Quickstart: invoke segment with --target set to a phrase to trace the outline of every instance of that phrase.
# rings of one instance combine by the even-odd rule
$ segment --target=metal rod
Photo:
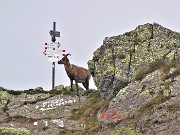
[[[52,65],[52,91],[54,89],[55,85],[55,62],[53,62]],[[56,31],[56,22],[53,22],[53,31]],[[56,36],[52,37],[52,42],[55,42],[56,41],[55,37]]]

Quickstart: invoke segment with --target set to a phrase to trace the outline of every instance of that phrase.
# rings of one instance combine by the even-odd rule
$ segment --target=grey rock
[[[119,90],[127,86],[132,80],[136,70],[143,66],[153,62],[159,59],[166,60],[178,60],[180,57],[180,34],[164,27],[156,23],[151,24],[147,23],[139,26],[134,30],[121,35],[110,37],[106,37],[103,42],[103,45],[101,46],[94,52],[93,59],[88,61],[89,69],[93,75],[93,78],[96,86],[101,92],[102,98],[107,99],[112,99],[117,94]]]

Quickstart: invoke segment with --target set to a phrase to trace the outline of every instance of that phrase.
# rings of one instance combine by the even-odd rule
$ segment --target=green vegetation
[[[7,134],[10,135],[31,135],[30,131],[25,129],[15,128],[14,128],[0,127],[0,134],[3,135]]]
[[[15,90],[11,90],[3,89],[0,91],[5,91],[10,94],[15,95],[19,95],[23,93],[25,91]]]
[[[76,131],[78,132],[78,135],[95,134],[98,132],[100,124],[98,121],[97,116],[98,112],[105,112],[105,110],[107,110],[109,103],[109,101],[102,100],[100,97],[100,95],[99,91],[91,90],[87,91],[84,93],[88,96],[88,100],[84,103],[83,104],[79,109],[73,109],[71,112],[71,119],[78,120],[85,124],[86,125],[84,129],[80,131]],[[67,133],[68,132],[70,134],[67,130],[66,131],[66,135]]]
[[[63,94],[68,95],[73,95],[77,94],[77,91],[73,90],[75,91],[68,90],[64,88],[63,90],[58,90],[54,89],[47,92],[47,93],[55,95]]]
[[[151,113],[153,111],[155,106],[166,101],[171,97],[169,96],[164,95],[164,91],[163,90],[159,90],[155,96],[151,98],[150,98],[143,103],[136,111],[134,116],[137,117],[141,116],[142,115],[147,113]]]
[[[140,135],[140,131],[136,130],[135,130],[132,128],[125,127],[121,127],[117,129],[112,131],[110,134],[111,135],[125,135],[123,134],[130,135]]]
[[[77,94],[77,90],[76,85],[73,85],[73,89],[72,91],[70,86],[68,86],[64,87],[63,85],[59,85],[55,87],[56,88],[47,92],[47,93],[55,95],[61,94],[70,95],[76,95]],[[82,89],[79,85],[79,90],[82,91],[83,89],[83,87]]]
[[[178,61],[164,61],[159,59],[155,61],[150,63],[147,65],[143,66],[138,70],[137,70],[135,74],[132,78],[132,81],[140,81],[144,78],[145,78],[147,74],[151,73],[156,70],[159,69],[161,70],[160,79],[164,81],[165,80],[172,77],[175,77],[180,74],[180,62]],[[173,69],[171,71],[171,68],[175,68]]]
[[[180,111],[180,103],[178,102],[179,103],[175,102],[177,103],[171,103],[166,105],[166,107],[167,111],[172,112]]]
[[[25,91],[19,91],[11,90],[6,91],[10,94],[15,95],[19,95],[23,93]]]
[[[5,119],[4,122],[9,123],[7,122],[15,121],[19,123],[25,124],[26,123],[32,122],[37,120],[38,119],[34,119],[23,116],[19,115],[14,115],[16,116],[11,116]]]
[[[48,91],[43,91],[45,90],[40,91],[35,89],[23,90],[10,90],[2,88],[0,89],[1,91],[5,91],[10,94],[15,95],[19,95],[23,93],[32,94],[40,94],[38,93],[51,94],[55,95],[62,94],[69,95],[73,95],[77,94],[76,86],[74,84],[73,86],[73,90],[72,92],[70,86],[68,86],[64,87],[63,85],[59,85],[55,87],[55,89]],[[80,87],[79,88],[80,90],[84,90]]]
[[[152,62],[147,65],[143,66],[138,70],[137,70],[135,74],[132,78],[132,81],[141,81],[144,77],[145,79],[146,75],[158,69],[162,66],[164,62],[161,60],[157,60],[153,62]]]
[[[134,127],[136,124],[140,119],[144,119],[146,118],[157,109],[158,106],[168,100],[169,100],[170,96],[171,96],[169,92],[169,95],[166,95],[165,91],[167,90],[165,89],[160,89],[153,97],[149,98],[145,101],[143,102],[141,106],[134,111],[131,116],[124,119],[123,122],[128,128],[126,129],[129,129],[129,127],[127,126],[132,125]],[[174,104],[172,105],[167,105],[166,108],[170,110],[172,109],[172,110],[178,106],[180,105]],[[137,135],[140,133],[133,130],[134,128],[131,131],[130,129],[132,135]],[[125,131],[127,130],[123,129],[123,130],[121,128],[119,129],[118,130],[126,132]],[[144,125],[144,127],[147,127],[151,125],[146,124],[148,125]],[[129,131],[125,133],[130,133]],[[131,126],[130,128],[132,128]],[[113,133],[112,135],[114,135]]]
[[[164,81],[170,78],[173,78],[177,76],[178,75],[180,75],[180,62],[178,61],[172,61],[164,63],[162,67],[161,66],[161,70],[160,79]]]

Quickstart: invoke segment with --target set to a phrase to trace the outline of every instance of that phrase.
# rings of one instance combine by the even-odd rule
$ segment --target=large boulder
[[[101,130],[98,134],[111,134],[115,135],[122,134],[122,135],[127,134],[147,134],[160,135],[164,134],[169,135],[176,135],[180,134],[180,91],[180,62],[176,61],[175,64],[167,63],[162,67],[146,75],[147,76],[141,80],[143,81],[135,81],[131,83],[127,86],[120,90],[116,97],[111,100],[108,110],[104,113],[98,116],[101,123]],[[166,72],[166,79],[164,79],[164,72]],[[108,127],[112,130],[108,130],[106,126],[111,125]]]
[[[119,91],[121,89],[127,86],[132,80],[136,70],[143,66],[158,60],[164,60],[162,61],[171,60],[176,60],[180,58],[180,34],[172,31],[156,23],[151,24],[150,23],[138,26],[135,30],[126,33],[122,35],[110,37],[106,37],[103,42],[103,45],[98,48],[94,53],[93,59],[88,61],[88,65],[91,72],[96,86],[101,92],[101,97],[105,99],[112,99]]]

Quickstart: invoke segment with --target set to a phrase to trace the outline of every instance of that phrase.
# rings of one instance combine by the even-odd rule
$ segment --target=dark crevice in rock
[[[32,101],[24,101],[20,106],[31,104],[37,104],[35,103],[40,102],[48,99],[54,96],[52,95],[48,96],[50,97],[40,98],[39,99]]]
[[[178,48],[179,47],[175,47],[176,49],[173,56],[173,60],[176,60],[176,56],[178,55],[178,50],[177,52]]]
[[[128,71],[127,76],[129,76],[131,68],[132,56],[133,55],[132,50],[130,50],[130,54],[128,55],[130,55],[130,59],[128,63]]]
[[[129,56],[130,54],[130,59],[128,63],[128,71],[127,76],[129,79],[129,73],[130,75],[132,61],[133,53],[135,53],[135,47],[136,43],[134,42],[133,46],[130,47],[130,52]]]
[[[90,74],[91,72],[92,77],[94,77],[96,73],[96,69],[95,62],[97,61],[93,60],[93,67],[94,68],[90,69]]]
[[[37,118],[30,118],[25,116],[17,115],[15,116],[10,116],[3,121],[3,123],[7,123],[15,121],[19,123],[28,123],[36,121],[45,120],[49,120],[53,118],[49,117]],[[58,117],[57,119],[59,119]]]
[[[162,56],[162,60],[165,61],[166,57],[170,52],[171,54],[171,50],[170,50]]]
[[[10,103],[10,99],[8,99],[3,109],[3,111],[5,114],[7,110],[8,112],[8,104]]]
[[[154,37],[154,31],[153,24],[151,24],[151,35],[150,39],[153,39]]]
[[[148,49],[147,49],[149,53],[150,51],[151,41],[154,37],[154,30],[153,32],[154,28],[153,30],[153,24],[150,24],[151,28],[150,27],[151,33],[150,39],[148,45]]]
[[[173,60],[176,60],[178,57],[178,50],[179,46],[177,45],[175,45],[175,49],[176,48],[173,56]]]
[[[116,57],[115,56],[114,51],[115,39],[112,46],[111,45],[112,49],[112,53],[111,56],[112,54],[112,59],[113,63],[112,61],[113,67],[113,73],[109,84],[108,89],[110,89],[114,86],[113,85],[115,78],[116,69],[115,62]],[[110,98],[113,98],[114,96],[114,90],[113,92]]]

